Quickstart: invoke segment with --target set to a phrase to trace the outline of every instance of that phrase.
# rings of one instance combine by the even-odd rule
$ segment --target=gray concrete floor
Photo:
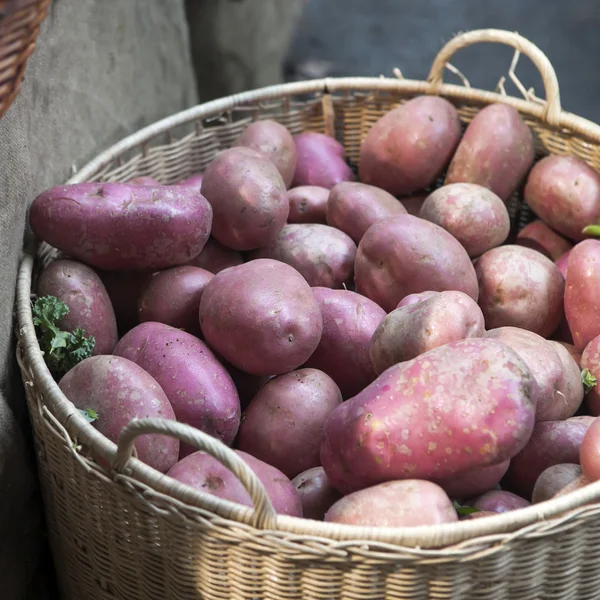
[[[405,77],[424,79],[437,52],[456,32],[491,27],[517,31],[527,37],[542,49],[553,63],[560,83],[563,108],[600,123],[600,0],[307,0],[306,7],[286,62],[286,76],[288,80],[325,76],[367,76],[392,75],[393,67],[400,67]],[[494,89],[500,76],[507,73],[513,51],[505,47],[486,44],[461,51],[452,62],[467,76],[473,86]],[[522,56],[516,73],[526,87],[534,87],[537,94],[543,96],[541,80],[531,63]],[[513,86],[507,85],[507,92],[519,95]],[[451,81],[454,76],[448,73],[445,80]]]

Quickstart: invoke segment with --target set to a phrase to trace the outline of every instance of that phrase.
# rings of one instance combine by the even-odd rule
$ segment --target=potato
[[[467,338],[481,337],[485,330],[484,317],[475,300],[460,291],[443,291],[421,302],[395,309],[382,320],[375,331],[371,340],[369,352],[374,369],[379,374],[395,364],[412,359],[432,349],[445,344]]]
[[[544,470],[555,464],[568,463],[578,464],[580,448],[585,435],[594,418],[586,416],[580,416],[561,421],[541,421],[536,423],[529,441],[517,455],[513,457],[504,481],[509,489],[527,499],[531,498],[535,483]]]
[[[293,188],[288,191],[288,195],[290,208],[288,218],[288,223],[315,223],[326,224],[326,220],[327,204],[329,197],[330,190],[326,188],[317,186],[306,185]]]
[[[229,501],[248,506],[253,506],[252,501],[242,484],[232,472],[215,458],[203,452],[194,452],[181,460],[168,471],[167,475],[178,481],[205,493],[210,494]],[[242,451],[235,450],[236,455],[243,459],[260,480],[276,512],[282,514],[298,517],[302,517],[302,507],[300,498],[294,486],[286,476],[275,468]]]
[[[467,128],[448,168],[445,184],[458,183],[472,183],[481,185],[489,189],[506,202],[522,183],[534,161],[534,145],[531,131],[521,118],[516,109],[508,105],[498,103],[487,106],[479,111]]]
[[[325,134],[314,132],[305,132],[294,136],[297,160],[291,188],[302,186],[317,186],[330,189],[340,182],[355,180],[354,174],[346,161],[346,155],[343,146],[335,139]]]
[[[550,155],[539,161],[533,168],[529,174],[524,191],[524,198],[535,214],[553,229],[572,240],[583,240],[582,231],[586,226],[597,223],[600,215],[600,175],[579,158],[571,156]]]
[[[237,441],[238,448],[275,467],[291,478],[306,470],[320,465],[319,451],[325,421],[330,412],[342,402],[341,394],[335,382],[326,374],[315,369],[305,368],[275,377],[264,385],[245,410]]]
[[[277,238],[268,245],[250,254],[250,260],[259,259],[272,259],[280,261],[293,267],[304,277],[311,287],[320,286],[334,288],[341,288],[344,283],[351,281],[356,253],[356,246],[350,237],[341,231],[330,226],[319,224],[289,224],[284,226]]]
[[[423,204],[419,214],[421,218],[436,224],[443,228],[455,237],[463,246],[471,258],[477,257],[494,247],[501,245],[507,238],[510,231],[510,217],[505,204],[496,194],[484,187],[476,184],[462,183],[454,183],[439,188],[430,194]]]
[[[147,176],[139,176],[128,180],[127,184],[142,185],[155,186],[159,186],[162,184],[154,178]]]
[[[252,149],[262,154],[273,162],[280,174],[286,187],[289,188],[293,178],[296,166],[296,150],[293,137],[286,127],[276,121],[267,119],[254,122],[249,125],[232,144],[233,147],[240,146]]]
[[[422,205],[428,196],[430,195],[429,192],[423,192],[419,193],[415,193],[414,195],[400,197],[399,200],[404,207],[407,213],[414,216],[418,216],[421,209]]]
[[[76,261],[65,259],[59,259],[50,264],[42,273],[38,281],[37,290],[38,297],[47,296],[53,296],[65,302],[70,311],[56,324],[63,330],[72,332],[76,327],[85,330],[86,335],[95,337],[95,344],[92,354],[96,355],[105,354],[111,354],[118,340],[116,317],[109,297],[105,287],[101,280],[94,270],[86,265]]]
[[[181,181],[178,185],[189,186],[201,193],[201,189],[203,178],[203,173],[197,173]]]
[[[316,520],[323,520],[325,514],[332,505],[341,498],[341,494],[332,486],[327,477],[323,468],[319,466],[310,469],[296,476],[292,481],[300,497],[302,505],[302,509],[304,518]]]
[[[269,259],[258,259],[218,273],[207,285],[202,296],[199,313],[202,332],[208,343],[231,364],[248,373],[256,375],[275,375],[294,370],[305,362],[312,354],[318,345],[322,334],[323,322],[319,306],[308,283],[294,268],[281,262]]]
[[[68,399],[79,409],[96,411],[98,418],[92,424],[97,430],[116,444],[122,429],[134,419],[149,418],[175,419],[174,411],[164,391],[152,376],[136,364],[124,358],[113,356],[104,355],[87,358],[80,362],[61,378],[58,386]],[[142,435],[136,439],[134,445],[139,459],[150,466],[163,473],[167,471],[177,462],[180,446],[178,439],[162,435]]]
[[[466,252],[459,242],[441,227],[427,221],[408,215],[398,215],[375,224],[369,229],[359,244],[354,267],[357,291],[371,299],[388,312],[394,309],[406,295],[427,291],[440,291],[451,290],[462,291],[477,301],[478,287],[474,268]]]
[[[532,375],[533,384],[532,389],[532,399],[536,406],[536,421],[549,421],[562,420],[574,415],[582,401],[582,395],[577,389],[573,389],[571,378],[574,373],[570,370],[565,373],[565,367],[572,368],[558,349],[545,339],[532,332],[514,327],[503,327],[487,331],[483,337],[494,339],[507,345],[518,354],[529,368]]]
[[[565,313],[575,346],[578,350],[583,351],[590,341],[600,334],[600,240],[585,240],[574,247],[570,254],[564,296]]]
[[[114,350],[115,355],[131,360],[153,376],[163,389],[173,407],[177,420],[197,428],[229,445],[235,438],[240,422],[240,404],[236,388],[228,373],[205,344],[192,335],[161,323],[147,322],[139,325],[126,334],[119,342]],[[182,456],[194,450],[182,443]]]
[[[525,363],[507,346],[491,339],[467,339],[441,346],[408,362],[397,364],[386,371],[358,395],[337,407],[327,418],[321,449],[321,463],[333,485],[345,493],[386,481],[409,478],[444,480],[454,475],[507,460],[519,452],[529,438],[534,424],[535,406],[531,399],[531,375]]]
[[[555,262],[572,248],[572,244],[554,231],[541,220],[535,220],[524,227],[517,235],[516,244],[531,248],[543,254]]]
[[[380,527],[406,527],[450,523],[458,520],[457,512],[445,492],[437,485],[428,481],[410,479],[401,481],[391,481],[352,493],[337,501],[325,514],[325,521],[344,524]]]
[[[337,228],[349,235],[358,244],[367,230],[373,224],[383,219],[400,214],[406,214],[406,209],[395,197],[383,190],[373,186],[355,182],[342,182],[332,188],[327,205],[327,224]]]
[[[563,345],[558,342],[552,341],[547,341],[550,345],[557,353],[562,365],[563,377],[564,382],[559,391],[564,395],[561,410],[554,413],[560,415],[556,420],[570,418],[578,411],[583,401],[584,395],[584,389],[581,377],[581,371],[579,364],[569,350]]]
[[[228,248],[219,243],[218,241],[211,237],[207,241],[202,251],[195,257],[188,262],[186,265],[201,268],[211,273],[216,274],[227,268],[243,264],[244,260],[242,255],[239,251]]]
[[[198,312],[201,296],[206,285],[214,275],[208,271],[197,267],[189,266],[179,266],[159,272],[152,279],[141,295],[138,301],[139,318],[140,322],[155,321],[186,331],[195,335],[200,333]]]
[[[32,230],[38,237],[74,258],[100,269],[126,271],[154,271],[186,263],[202,250],[210,232],[212,219],[212,209],[204,197],[190,188],[170,186],[140,186],[117,183],[83,183],[53,187],[36,197],[30,209],[29,219]]]
[[[202,193],[212,206],[214,214],[211,234],[220,243],[232,249],[242,251],[252,250],[266,245],[276,238],[286,221],[289,211],[289,203],[285,185],[275,165],[265,156],[249,148],[238,147],[226,150],[217,155],[205,170],[202,185]]]
[[[580,362],[580,369],[590,371],[586,379],[590,384],[594,382],[594,379],[600,380],[600,336],[597,336],[589,342],[581,355]],[[600,390],[597,383],[587,391],[585,399],[587,408],[592,416],[600,416]]]
[[[544,337],[550,336],[559,325],[564,315],[563,302],[565,282],[557,267],[546,257],[531,249],[515,245],[506,245],[487,251],[477,261],[475,267],[479,284],[479,304],[485,317],[486,327],[490,329],[509,326],[530,330]]]
[[[558,258],[555,262],[556,265],[565,279],[566,281],[568,265],[569,258],[572,248],[567,251]]]
[[[582,476],[582,467],[578,464],[567,463],[565,464],[556,464],[549,467],[542,472],[536,482],[532,494],[532,503],[535,504],[549,500],[566,487]]]
[[[447,494],[450,498],[466,499],[470,499],[485,493],[491,490],[499,483],[509,467],[510,461],[506,460],[499,463],[476,469],[471,469],[461,474],[454,475],[448,479],[435,481]]]
[[[594,482],[600,480],[600,419],[596,418],[592,421],[583,438],[580,448],[580,461],[583,474],[587,481]]]
[[[454,106],[445,99],[435,96],[419,96],[388,112],[379,119],[368,132],[361,146],[359,164],[359,177],[361,182],[379,187],[395,195],[404,195],[430,186],[441,173],[450,160],[459,142],[461,135],[461,126],[459,116]]]
[[[556,343],[564,347],[568,352],[573,359],[579,368],[581,368],[581,361],[582,353],[577,350],[572,344],[566,342],[558,341]]]
[[[555,494],[553,498],[557,498],[571,493],[585,487],[591,483],[584,475],[582,475],[567,485]]]
[[[398,304],[396,308],[400,308],[404,306],[408,306],[425,301],[426,300],[441,293],[442,292],[430,291],[425,291],[420,293],[410,294],[404,297]]]
[[[531,503],[525,499],[508,491],[500,490],[492,490],[482,495],[471,503],[473,507],[485,512],[502,513],[529,506]]]
[[[321,370],[329,375],[339,387],[344,399],[354,396],[375,379],[376,375],[369,354],[369,347],[372,336],[378,325],[385,316],[385,311],[371,300],[354,292],[347,290],[334,290],[322,287],[314,287],[312,291],[319,305],[323,320],[323,330],[319,344],[313,353],[306,362],[305,366]]]

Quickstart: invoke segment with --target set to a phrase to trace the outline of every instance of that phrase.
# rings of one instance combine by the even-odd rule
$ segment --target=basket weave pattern
[[[202,494],[162,476],[130,456],[125,441],[117,447],[97,432],[63,396],[47,370],[37,344],[29,303],[38,269],[57,254],[43,243],[36,252],[25,252],[18,283],[19,359],[36,441],[40,473],[53,551],[64,596],[67,600],[216,599],[399,599],[474,600],[591,599],[600,597],[600,575],[593,554],[600,544],[600,483],[573,494],[506,515],[434,527],[389,529],[350,527],[276,516],[244,470],[238,474],[256,503],[254,510]],[[351,162],[356,166],[361,142],[372,125],[384,112],[421,93],[436,93],[455,103],[464,124],[490,102],[507,102],[517,108],[534,133],[538,154],[574,154],[600,170],[600,127],[562,111],[555,77],[528,42],[513,34],[485,30],[456,38],[439,54],[428,81],[362,78],[321,80],[273,87],[225,98],[185,111],[130,136],[84,167],[71,181],[122,181],[144,174],[170,184],[201,170],[254,119],[275,118],[294,132],[332,130],[344,145]],[[540,67],[546,87],[546,104],[443,83],[440,76],[451,54],[460,47],[479,41],[501,41],[526,52]],[[229,462],[232,454],[208,437],[174,424],[171,432]],[[515,229],[529,216],[518,193],[510,204]],[[333,100],[334,122],[324,117],[323,107]],[[109,461],[113,469],[103,471],[89,456]],[[137,433],[151,431],[152,423],[139,425]]]

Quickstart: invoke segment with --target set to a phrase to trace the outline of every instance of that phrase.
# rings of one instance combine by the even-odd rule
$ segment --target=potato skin
[[[443,291],[421,302],[398,308],[386,315],[375,331],[371,340],[369,354],[375,371],[380,374],[392,365],[412,359],[436,347],[462,339],[481,337],[485,331],[484,317],[478,305],[472,298],[461,292],[451,291]]]
[[[316,520],[323,520],[325,514],[330,507],[341,498],[341,494],[332,486],[327,477],[323,468],[319,466],[307,470],[295,477],[292,481],[301,499],[303,514],[304,518]]]
[[[207,285],[202,296],[199,313],[202,332],[209,344],[222,356],[237,368],[254,375],[275,375],[291,371],[303,364],[315,350],[321,338],[323,321],[318,304],[308,283],[294,268],[281,262],[269,259],[257,259],[219,273]]]
[[[398,304],[396,308],[401,308],[404,306],[408,306],[425,301],[426,300],[441,293],[436,291],[426,291],[418,293],[410,294],[404,297]]]
[[[409,479],[401,481],[390,481],[352,493],[337,501],[327,512],[324,520],[328,522],[367,526],[396,527],[442,524],[458,521],[458,517],[451,501],[440,487],[428,481]]]
[[[532,503],[534,504],[549,500],[566,487],[582,476],[582,469],[579,464],[567,463],[551,465],[541,473],[536,482],[532,494]]]
[[[179,266],[156,273],[141,295],[138,301],[139,319],[140,323],[150,321],[160,322],[196,335],[200,333],[198,313],[201,296],[206,285],[214,275],[203,269],[190,266]]]
[[[229,445],[233,442],[239,428],[241,411],[237,390],[227,371],[218,361],[206,344],[194,336],[164,324],[155,322],[147,322],[139,325],[126,334],[115,347],[114,354],[131,360],[152,375],[163,389],[173,407],[177,420],[197,428]],[[194,450],[182,443],[182,453],[186,454]]]
[[[474,258],[493,248],[502,244],[508,237],[510,230],[510,217],[505,204],[498,196],[488,189],[477,184],[461,183],[454,183],[439,188],[430,194],[422,205],[419,217],[436,224],[443,228],[455,237],[463,246],[470,257]]]
[[[330,412],[342,402],[341,392],[333,380],[320,370],[305,368],[275,377],[266,383],[246,408],[237,439],[237,448],[277,468],[291,479],[306,470],[320,465],[319,451],[325,421]]]
[[[92,355],[111,354],[118,340],[117,324],[114,310],[105,287],[100,278],[92,268],[80,262],[66,259],[59,259],[50,264],[42,273],[38,281],[37,290],[38,297],[51,295],[66,303],[69,309],[69,313],[59,321],[58,325],[62,330],[71,331],[79,327],[95,338],[95,344]]]
[[[487,251],[477,261],[475,267],[479,284],[479,304],[484,314],[487,329],[509,326],[530,330],[544,337],[548,337],[556,330],[564,316],[563,301],[565,282],[556,265],[546,257],[531,249],[515,245],[506,245]]]
[[[288,224],[283,227],[277,238],[268,245],[250,254],[250,260],[261,258],[275,259],[293,267],[304,277],[311,287],[320,286],[334,288],[341,288],[343,284],[352,278],[356,253],[356,246],[350,237],[341,231],[330,226],[319,224]]]
[[[319,344],[313,353],[306,362],[305,366],[321,370],[329,375],[339,387],[344,400],[358,393],[377,377],[369,355],[369,347],[372,336],[378,325],[385,316],[385,311],[375,303],[367,298],[349,290],[334,290],[322,287],[314,287],[312,291],[319,305],[323,320],[323,330]]]
[[[476,469],[471,469],[461,474],[457,474],[447,479],[435,481],[447,494],[450,498],[465,499],[470,499],[483,494],[491,490],[499,483],[509,467],[510,461],[506,460],[501,462],[480,468]]]
[[[82,262],[104,270],[135,271],[154,271],[186,263],[203,249],[210,232],[212,220],[212,209],[204,197],[192,188],[169,186],[143,186],[114,183],[83,183],[54,187],[40,194],[32,203],[29,219],[32,230],[38,237]]]
[[[591,375],[600,381],[600,336],[597,336],[589,342],[581,355],[580,364],[582,370],[586,369],[590,371]],[[600,416],[600,391],[597,384],[588,391],[585,397],[586,405],[591,415],[596,416]]]
[[[348,492],[386,481],[409,478],[442,480],[454,475],[509,459],[520,451],[530,436],[534,422],[535,407],[531,399],[531,375],[524,362],[508,347],[492,339],[468,339],[441,346],[415,359],[391,367],[360,393],[335,409],[327,418],[321,450],[321,463],[334,486],[342,492]]]
[[[449,166],[445,181],[446,184],[461,182],[479,184],[491,190],[504,201],[508,200],[524,180],[534,161],[534,145],[531,131],[521,118],[517,110],[509,105],[497,103],[488,106],[479,111],[467,128]]]
[[[327,205],[327,224],[337,228],[348,235],[358,244],[369,227],[373,224],[383,219],[407,212],[403,205],[393,196],[384,190],[373,186],[357,182],[344,182],[336,185],[331,191]]]
[[[296,167],[291,187],[296,187],[309,185],[323,187],[330,190],[337,184],[343,181],[351,181],[355,179],[354,174],[346,161],[346,155],[343,146],[335,139],[325,134],[314,132],[305,132],[294,136],[294,142],[297,156]]]
[[[289,211],[289,202],[284,182],[274,164],[267,157],[249,148],[237,147],[228,149],[217,155],[205,170],[202,185],[202,193],[213,207],[213,222],[211,235],[222,244],[234,250],[245,251],[256,249],[267,244],[277,236],[286,221]]]
[[[290,207],[288,218],[288,223],[315,223],[326,224],[327,203],[329,198],[330,190],[326,188],[318,186],[305,185],[293,188],[288,191],[288,195]]]
[[[524,498],[530,499],[536,481],[543,471],[553,465],[563,463],[579,463],[579,454],[583,439],[594,418],[586,416],[580,416],[561,421],[541,421],[536,423],[529,440],[522,450],[512,458],[505,480],[507,487]]]
[[[216,459],[203,452],[195,452],[182,459],[169,470],[167,475],[202,492],[210,494],[229,501],[248,506],[253,506],[251,498],[241,483],[233,473]],[[244,460],[261,481],[274,508],[277,513],[291,516],[302,517],[302,507],[300,498],[295,488],[287,477],[277,469],[240,450],[233,450],[237,455]]]
[[[550,155],[539,161],[530,172],[524,191],[524,199],[538,217],[559,233],[572,240],[581,240],[585,237],[581,232],[586,226],[597,223],[600,215],[600,175],[579,158],[571,156]]]
[[[581,377],[581,370],[578,362],[576,358],[565,345],[555,341],[549,340],[548,342],[557,354],[562,365],[563,379],[563,383],[560,389],[564,396],[561,409],[553,413],[558,415],[557,420],[568,418],[576,414],[582,403],[584,398],[584,389]]]
[[[279,172],[287,189],[289,188],[296,168],[296,151],[293,137],[287,128],[276,121],[267,119],[254,122],[249,125],[232,144],[232,147],[242,146],[250,148],[260,153],[271,160]]]
[[[502,490],[492,490],[482,495],[471,503],[473,507],[485,512],[489,512],[502,513],[526,507],[531,504],[529,501],[511,492]]]
[[[228,248],[219,243],[218,241],[211,237],[207,241],[202,251],[195,257],[186,264],[192,266],[204,269],[214,274],[216,274],[223,270],[232,266],[243,264],[244,260],[242,255],[239,251]]]
[[[567,275],[569,258],[572,248],[571,248],[559,257],[555,262],[556,265],[565,279],[566,280]]]
[[[426,291],[458,290],[477,300],[479,292],[474,267],[466,252],[459,242],[441,227],[427,221],[408,215],[399,215],[374,224],[366,233],[359,244],[355,262],[355,280],[358,292],[371,299],[387,311],[393,310],[406,295]]]
[[[60,379],[59,386],[63,393],[78,408],[83,410],[92,409],[98,414],[98,419],[91,424],[110,440],[116,443],[122,429],[134,419],[149,418],[175,419],[174,411],[164,391],[152,376],[136,364],[122,357],[103,355],[84,359]],[[140,460],[161,472],[166,472],[177,462],[180,446],[179,440],[168,436],[158,435],[144,435],[137,438],[134,445]]]
[[[406,196],[400,197],[399,200],[404,207],[407,213],[414,216],[418,217],[423,203],[430,194],[427,192],[421,192]]]
[[[540,220],[535,220],[524,227],[517,235],[516,244],[531,248],[543,254],[552,260],[558,265],[557,261],[572,248],[572,244],[567,240],[552,230],[547,224]]]
[[[600,240],[585,240],[574,247],[569,257],[565,291],[564,298],[565,312],[569,328],[572,334],[575,347],[582,352],[590,341],[600,334]]]
[[[595,418],[591,423],[582,441],[580,449],[580,460],[583,474],[586,480],[590,482],[596,481],[600,479],[600,419]]]
[[[360,153],[359,172],[360,181],[383,189],[395,195],[402,195],[426,188],[434,182],[450,160],[460,140],[461,128],[459,116],[454,106],[445,99],[434,96],[419,96],[392,110],[381,117],[369,131],[362,144]]]

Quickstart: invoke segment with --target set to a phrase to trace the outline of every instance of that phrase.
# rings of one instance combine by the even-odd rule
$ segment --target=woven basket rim
[[[124,464],[120,464],[118,472],[126,474],[162,493],[173,496],[180,501],[215,513],[221,517],[263,529],[328,539],[391,543],[409,547],[436,548],[491,536],[508,537],[518,529],[542,523],[600,500],[600,481],[564,496],[515,511],[486,518],[432,526],[390,528],[332,524],[282,515],[265,519],[253,509],[202,493],[161,474],[135,458],[131,458]],[[177,126],[196,121],[247,103],[311,93],[332,93],[348,91],[390,92],[399,91],[414,94],[434,94],[453,99],[485,104],[498,102],[512,105],[521,113],[548,124],[549,104],[542,104],[488,91],[443,83],[430,74],[430,81],[383,78],[327,78],[272,86],[229,96],[190,108],[152,124],[123,139],[86,164],[67,183],[83,183],[123,153],[136,147]],[[30,370],[32,382],[42,390],[46,402],[59,422],[83,444],[112,465],[117,464],[117,446],[97,431],[63,394],[47,368],[38,344],[32,318],[30,296],[37,247],[37,243],[25,248],[17,283],[17,306],[19,343]],[[590,141],[600,143],[600,126],[586,119],[561,110],[551,117],[556,127]],[[41,252],[48,251],[50,247],[42,243]],[[233,452],[222,444],[225,454]]]

